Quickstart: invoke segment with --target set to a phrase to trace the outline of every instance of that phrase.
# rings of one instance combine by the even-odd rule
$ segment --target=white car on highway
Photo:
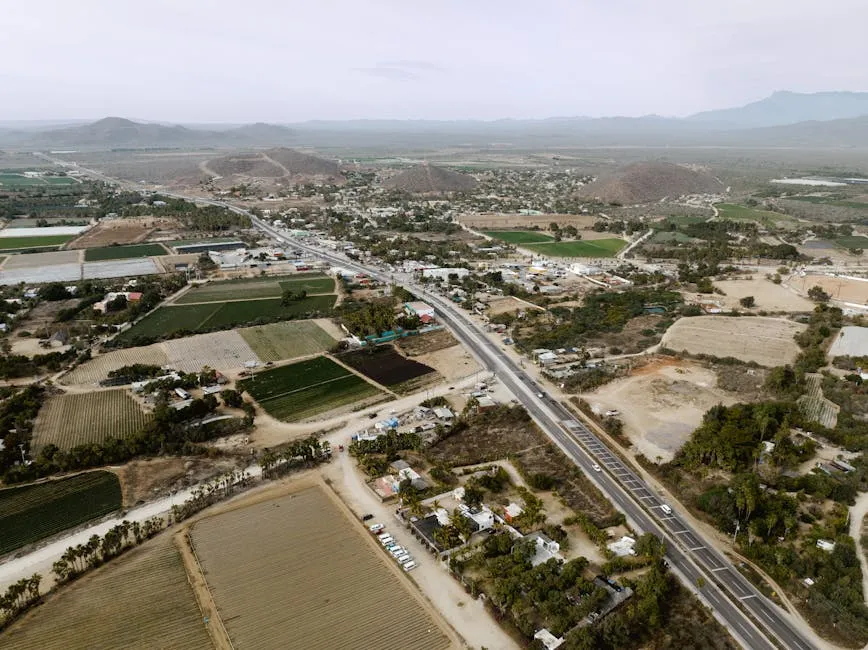
[[[596,463],[594,463],[593,462],[592,467],[595,472],[600,472],[602,471],[600,465]]]

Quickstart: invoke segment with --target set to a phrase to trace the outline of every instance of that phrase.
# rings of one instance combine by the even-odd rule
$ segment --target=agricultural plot
[[[72,239],[74,235],[52,235],[48,236],[12,236],[0,238],[0,251],[5,251],[24,250],[42,248],[56,248]]]
[[[17,255],[9,257],[4,265],[4,269],[8,269],[38,268],[49,266],[72,264],[77,265],[80,253],[77,251],[66,250],[64,251],[36,253]]]
[[[111,437],[122,438],[141,430],[149,417],[124,389],[114,389],[89,393],[60,395],[49,398],[40,410],[34,425],[32,446],[36,452],[48,444],[54,444],[63,449],[69,449],[78,445],[100,443]]]
[[[814,286],[819,286],[835,300],[865,305],[868,304],[868,280],[843,276],[837,276],[813,274],[792,276],[789,281],[789,286],[803,295],[807,295],[808,291]]]
[[[301,420],[323,412],[378,395],[378,389],[325,356],[258,373],[254,376],[238,383],[239,389],[246,391],[273,417],[283,420]]]
[[[110,563],[66,587],[2,633],[0,646],[22,650],[41,650],[55,648],[87,648],[91,650],[112,650],[118,648],[152,648],[180,650],[211,650],[213,646],[185,572],[183,562],[169,535],[161,535],[124,556],[123,560]]]
[[[132,259],[95,262],[86,262],[82,264],[82,275],[84,279],[101,279],[147,275],[161,273],[159,269],[153,260],[147,258],[141,259]]]
[[[404,650],[444,650],[455,647],[433,611],[407,586],[382,554],[323,488],[313,487],[278,499],[241,508],[200,521],[192,530],[193,542],[220,615],[234,647],[291,650],[331,650],[335,648],[400,648]],[[249,531],[256,531],[256,551],[251,552]]]
[[[299,277],[289,276],[285,280],[272,277],[252,280],[242,280],[217,282],[193,287],[174,302],[179,305],[231,300],[246,300],[258,298],[280,298],[285,290],[299,291],[303,290],[310,294],[326,294],[334,292],[334,279],[329,277],[316,275],[304,275]]]
[[[426,376],[435,372],[432,368],[416,361],[403,357],[391,345],[375,347],[371,350],[360,350],[341,355],[340,360],[378,383],[389,387],[403,385]]]
[[[135,244],[124,246],[110,246],[98,248],[88,248],[85,252],[85,261],[102,261],[120,259],[127,259],[145,257],[166,255],[167,251],[159,244]]]
[[[290,319],[311,315],[325,315],[331,312],[336,298],[333,294],[310,297],[284,305],[280,299],[261,299],[230,302],[215,302],[161,307],[118,336],[116,340],[123,344],[130,344],[143,339],[149,340],[170,336],[183,331],[191,332],[231,328],[263,321]]]
[[[720,219],[739,221],[753,221],[770,228],[779,227],[785,227],[793,224],[797,221],[792,217],[780,213],[747,207],[742,205],[725,203],[719,203],[714,205],[718,210]]]
[[[539,243],[554,242],[554,237],[535,231],[483,231],[485,235],[511,244],[520,245],[532,243]]]
[[[256,354],[237,331],[226,331],[199,335],[167,341],[161,344],[169,359],[169,366],[183,372],[198,372],[206,365],[217,370],[223,371],[242,367],[246,361],[259,361]]]
[[[0,188],[7,190],[13,190],[30,188],[43,186],[51,186],[72,185],[78,181],[70,177],[58,176],[26,176],[20,173],[2,172],[0,175]]]
[[[61,378],[60,382],[67,385],[86,384],[94,384],[107,378],[109,372],[134,364],[141,364],[163,366],[169,364],[169,357],[160,345],[150,345],[141,347],[116,350],[100,355],[86,362],[75,368]]]
[[[840,237],[834,240],[834,243],[839,247],[844,248],[864,249],[868,248],[868,237],[857,235],[852,235],[850,236]]]
[[[748,362],[753,361],[763,366],[772,367],[793,362],[800,351],[793,337],[805,329],[805,325],[781,319],[753,317],[701,316],[680,319],[665,332],[661,345],[677,352],[685,351],[695,355],[703,354],[721,358],[732,357]]]
[[[616,238],[585,241],[581,240],[575,241],[566,241],[542,244],[532,244],[523,246],[538,254],[553,257],[577,257],[600,258],[612,257],[626,245],[626,241]]]
[[[308,355],[329,350],[336,343],[335,339],[313,321],[288,321],[243,329],[238,332],[261,361],[275,361]]]
[[[95,471],[80,474],[67,478],[0,490],[0,555],[4,554],[119,509],[122,505],[121,489],[118,477],[113,473],[105,471]]]

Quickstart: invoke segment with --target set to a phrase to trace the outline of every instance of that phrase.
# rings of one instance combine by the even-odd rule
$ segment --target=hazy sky
[[[446,0],[419,2],[412,0],[45,0],[26,2],[3,0],[0,51],[0,119],[96,118],[108,115],[168,121],[225,122],[365,118],[479,118],[664,114],[679,115],[761,99],[773,91],[868,90],[868,2],[861,0]]]

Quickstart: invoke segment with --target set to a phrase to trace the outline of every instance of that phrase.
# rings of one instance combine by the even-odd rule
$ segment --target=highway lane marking
[[[683,534],[690,533],[691,531],[687,529],[683,529],[685,530],[676,531],[675,530],[673,534]]]
[[[749,599],[757,597],[754,595],[756,594],[749,594],[751,595],[744,596],[739,598],[739,600],[743,601]]]
[[[697,546],[699,547],[690,548],[689,551],[694,552],[705,548],[705,546]]]
[[[670,516],[668,517],[664,517],[659,520],[663,521],[669,521],[678,519],[674,516]]]
[[[721,571],[728,570],[729,567],[723,566],[715,568],[713,568],[710,570],[713,572],[717,572]]]

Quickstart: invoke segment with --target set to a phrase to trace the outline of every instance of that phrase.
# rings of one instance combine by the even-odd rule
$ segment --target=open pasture
[[[180,554],[166,533],[127,553],[123,558],[97,569],[55,594],[3,632],[0,647],[21,650],[40,650],[60,648],[87,648],[91,650],[113,650],[117,648],[148,648],[180,650],[211,650],[213,646],[191,587]]]
[[[273,277],[215,282],[193,287],[176,300],[175,304],[192,304],[231,300],[247,300],[257,298],[280,298],[285,290],[299,291],[303,290],[310,294],[325,294],[334,292],[334,279],[326,276],[304,274],[297,276]]]
[[[0,555],[4,554],[121,508],[122,504],[120,483],[116,474],[105,471],[92,471],[65,478],[0,490]]]
[[[538,254],[553,257],[573,257],[606,258],[615,256],[626,244],[624,240],[616,238],[608,238],[589,241],[582,240],[523,245],[526,248]]]
[[[159,308],[118,336],[116,340],[122,344],[132,344],[138,340],[151,340],[171,336],[182,331],[193,332],[232,328],[264,321],[299,318],[309,315],[328,315],[334,306],[335,296],[330,295],[312,296],[284,305],[280,299],[273,298],[165,306]]]
[[[85,252],[85,261],[102,261],[120,259],[130,259],[134,258],[166,255],[167,251],[159,244],[154,243],[152,244],[138,244],[122,246],[111,246],[96,248],[88,248]]]
[[[192,530],[193,543],[220,615],[234,647],[289,650],[320,650],[368,648],[400,648],[404,650],[444,650],[455,646],[436,615],[408,585],[356,521],[352,521],[324,488],[310,487],[296,493],[223,513],[197,523]],[[256,531],[255,552],[251,552],[250,531]]]
[[[677,352],[685,351],[695,355],[703,354],[721,358],[732,357],[748,362],[753,361],[763,366],[772,367],[794,362],[800,350],[793,337],[805,329],[805,325],[782,319],[755,317],[701,316],[680,319],[665,332],[661,345]]]
[[[34,425],[32,446],[37,451],[49,444],[54,444],[63,449],[69,449],[78,445],[100,443],[110,437],[123,438],[140,430],[148,420],[148,416],[131,396],[123,388],[85,393],[64,394],[50,397],[41,408]]]
[[[335,339],[313,321],[287,321],[242,329],[238,332],[249,345],[258,358],[264,362],[275,361],[308,355],[329,350],[336,343]]]
[[[258,373],[238,383],[239,389],[246,391],[273,417],[283,420],[301,420],[335,408],[378,395],[377,389],[327,357],[319,357]]]
[[[397,386],[435,372],[433,369],[419,362],[403,357],[390,345],[384,345],[368,350],[359,350],[341,355],[340,360],[383,386]]]

